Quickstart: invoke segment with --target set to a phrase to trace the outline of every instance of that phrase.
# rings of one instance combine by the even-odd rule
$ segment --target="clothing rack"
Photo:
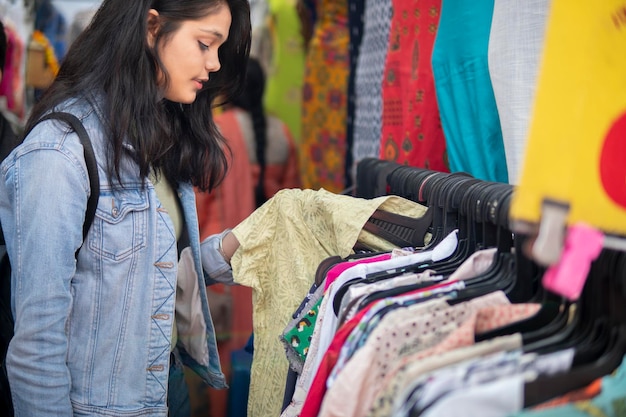
[[[462,300],[467,300],[491,290],[503,290],[512,303],[536,302],[541,305],[540,310],[532,317],[477,337],[477,341],[519,332],[522,336],[525,351],[542,354],[573,348],[574,354],[572,369],[550,376],[542,376],[524,385],[524,407],[530,407],[582,388],[610,374],[619,367],[626,354],[626,252],[605,245],[597,258],[592,262],[584,282],[584,287],[578,298],[570,299],[546,289],[543,284],[550,268],[538,264],[526,255],[526,242],[532,237],[511,231],[509,213],[514,187],[508,184],[478,180],[464,173],[442,173],[426,169],[406,166],[373,158],[367,158],[357,163],[355,197],[372,198],[387,195],[396,195],[426,205],[433,215],[430,231],[432,239],[427,248],[441,241],[442,236],[455,229],[459,229],[459,247],[464,247],[459,259],[474,251],[485,248],[497,248],[496,267],[486,274],[489,278],[473,289],[469,283]]]

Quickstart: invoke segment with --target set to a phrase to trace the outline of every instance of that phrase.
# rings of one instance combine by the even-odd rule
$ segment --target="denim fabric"
[[[105,144],[101,111],[95,99],[80,99],[63,104],[58,110],[69,111],[81,119],[91,139],[98,162],[100,193],[95,219],[75,263],[74,253],[82,244],[82,227],[90,185],[78,136],[60,121],[45,121],[36,126],[26,139],[0,166],[0,217],[13,269],[12,284],[12,309],[16,322],[15,335],[8,350],[7,365],[16,412],[19,416],[167,416],[166,402],[177,271],[177,249],[172,221],[160,205],[153,184],[147,178],[143,188],[136,164],[128,157],[120,166],[121,183],[109,181],[105,171]],[[226,388],[226,382],[220,366],[213,325],[205,291],[200,290],[201,303],[206,322],[209,357],[194,359],[181,349],[181,360],[214,388]],[[229,266],[217,256],[201,258],[201,254],[194,193],[191,184],[183,184],[178,189],[196,269],[207,274],[223,273]],[[198,276],[200,288],[204,290],[208,278]]]
[[[191,406],[190,402],[189,389],[185,379],[184,368],[181,361],[177,356],[175,352],[171,353],[168,387],[168,397],[167,401],[168,405],[168,417],[191,417]]]

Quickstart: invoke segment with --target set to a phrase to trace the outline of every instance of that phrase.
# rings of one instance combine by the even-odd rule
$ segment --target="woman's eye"
[[[208,50],[209,48],[209,46],[200,41],[198,41],[200,48],[200,49],[204,50]]]

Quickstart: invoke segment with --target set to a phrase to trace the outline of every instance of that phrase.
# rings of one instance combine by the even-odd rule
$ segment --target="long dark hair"
[[[248,0],[104,0],[91,22],[73,43],[63,61],[57,77],[33,109],[26,126],[26,132],[48,110],[70,98],[83,96],[85,92],[96,89],[102,91],[106,98],[104,111],[107,118],[110,152],[108,171],[109,177],[119,179],[120,160],[127,151],[123,144],[126,139],[134,147],[131,156],[138,164],[143,179],[155,167],[174,185],[183,182],[190,182],[203,191],[210,190],[222,181],[227,169],[226,144],[212,118],[212,107],[219,96],[227,100],[241,92],[250,48],[250,13]],[[210,81],[191,104],[174,103],[160,97],[157,79],[158,72],[166,73],[158,54],[158,43],[165,41],[187,20],[196,20],[212,13],[222,5],[229,6],[232,18],[228,39],[219,49],[220,71],[211,74]],[[157,10],[162,22],[152,48],[148,44],[148,12],[151,8]]]
[[[245,87],[240,95],[236,96],[233,100],[232,104],[246,111],[250,114],[252,119],[255,138],[256,157],[260,168],[259,178],[255,188],[255,198],[257,207],[263,204],[267,199],[265,192],[264,185],[266,161],[267,131],[267,120],[263,105],[263,98],[265,89],[266,79],[263,69],[259,61],[251,57],[248,61],[246,74]]]

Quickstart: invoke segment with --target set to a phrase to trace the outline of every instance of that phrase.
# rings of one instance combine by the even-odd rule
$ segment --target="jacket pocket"
[[[117,190],[113,192],[100,195],[96,212],[89,239],[89,248],[99,255],[114,261],[121,261],[129,257],[133,253],[145,247],[146,243],[147,225],[149,214],[149,201],[147,191],[137,190]]]

